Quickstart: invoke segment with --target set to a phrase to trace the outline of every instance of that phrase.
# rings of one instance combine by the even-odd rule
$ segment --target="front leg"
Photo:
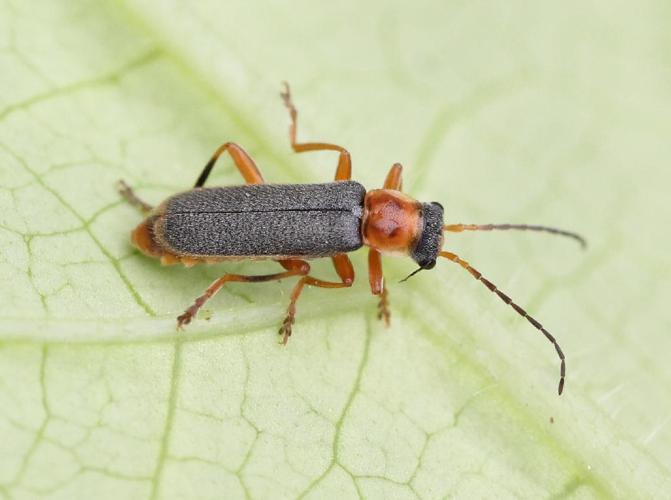
[[[388,301],[388,293],[384,282],[384,278],[381,261],[381,256],[380,252],[374,249],[370,249],[368,254],[369,272],[369,280],[372,293],[379,296],[378,311],[378,319],[383,319],[387,328],[390,324],[390,313]]]
[[[387,289],[384,282],[384,278],[381,260],[381,253],[377,250],[371,248],[368,255],[369,271],[369,280],[372,293],[379,296],[378,311],[378,319],[383,319],[387,327],[390,325],[390,314]],[[390,169],[384,182],[383,189],[400,191],[402,188],[402,165],[396,162]]]

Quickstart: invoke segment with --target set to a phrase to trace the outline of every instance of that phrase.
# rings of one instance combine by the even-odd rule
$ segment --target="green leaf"
[[[365,2],[163,2],[158,0],[31,2],[0,3],[0,491],[0,498],[444,498],[661,498],[671,492],[671,417],[669,209],[671,8],[663,0],[630,4],[567,2]],[[272,182],[323,181],[332,178],[336,160],[332,154],[292,155],[285,135],[288,119],[278,96],[282,79],[291,81],[300,115],[299,137],[343,144],[353,153],[355,178],[371,188],[380,186],[388,167],[397,160],[405,165],[405,191],[421,200],[440,200],[451,222],[522,222],[555,225],[587,233],[591,247],[583,253],[571,242],[539,234],[450,234],[445,246],[463,256],[543,322],[558,339],[568,359],[566,393],[557,398],[558,361],[550,343],[455,264],[446,261],[401,285],[396,283],[414,268],[408,259],[384,260],[393,314],[389,330],[375,319],[375,300],[368,292],[363,251],[353,256],[359,279],[351,290],[305,290],[293,335],[286,348],[276,342],[292,283],[227,286],[184,333],[175,331],[175,318],[214,278],[229,270],[258,273],[278,267],[272,263],[241,263],[191,268],[163,267],[131,248],[127,233],[142,217],[119,199],[113,184],[122,177],[152,204],[191,185],[217,145],[230,139],[246,147]],[[241,183],[228,158],[213,173],[214,184]],[[314,262],[315,275],[334,276],[328,262]]]

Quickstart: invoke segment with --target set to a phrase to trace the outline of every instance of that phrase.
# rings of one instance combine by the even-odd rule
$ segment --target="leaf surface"
[[[660,498],[671,492],[671,364],[668,203],[671,119],[669,6],[660,1],[625,4],[569,2],[561,4],[429,2],[318,3],[178,2],[127,0],[123,3],[73,1],[0,3],[0,307],[0,496],[7,498],[297,498]],[[384,260],[393,314],[390,330],[375,321],[375,299],[368,294],[364,252],[353,256],[359,280],[350,290],[306,290],[299,304],[297,323],[287,348],[277,344],[276,331],[283,318],[292,283],[227,286],[185,332],[176,333],[174,319],[214,279],[226,271],[260,273],[277,268],[273,263],[238,263],[197,268],[163,267],[132,249],[127,232],[142,219],[114,190],[116,180],[123,177],[151,204],[190,186],[217,145],[231,139],[247,148],[270,182],[323,181],[332,178],[336,161],[332,154],[291,155],[286,138],[287,115],[278,97],[281,80],[291,81],[300,116],[299,137],[343,144],[353,153],[355,179],[377,188],[395,161],[405,164],[404,190],[418,199],[441,201],[451,222],[522,222],[560,226],[586,233],[591,245],[584,254],[569,241],[533,234],[450,234],[445,246],[465,257],[547,326],[568,355],[566,394],[556,397],[558,363],[551,344],[461,269],[446,261],[400,285],[413,266],[408,260]],[[239,176],[227,159],[213,171],[212,184],[240,184]],[[315,275],[335,276],[327,262],[314,262]]]

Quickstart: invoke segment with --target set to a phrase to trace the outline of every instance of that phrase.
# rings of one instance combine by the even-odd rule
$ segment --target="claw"
[[[282,84],[285,90],[281,91],[280,95],[286,103],[286,102],[291,100],[291,93],[290,88],[288,82],[284,81],[283,80]]]
[[[287,345],[288,339],[292,333],[292,326],[295,320],[293,316],[287,316],[284,321],[278,332],[283,337],[280,343],[283,345]]]
[[[178,330],[182,330],[184,326],[190,323],[193,318],[193,314],[188,311],[185,312],[181,315],[177,317],[177,328]]]
[[[380,295],[380,299],[378,305],[378,312],[377,316],[379,320],[384,320],[386,328],[390,326],[390,316],[391,316],[388,305],[387,291],[385,287]]]
[[[284,90],[280,94],[284,104],[290,112],[291,116],[295,118],[296,112],[295,106],[292,101],[291,92],[289,85],[286,81],[283,82]]]

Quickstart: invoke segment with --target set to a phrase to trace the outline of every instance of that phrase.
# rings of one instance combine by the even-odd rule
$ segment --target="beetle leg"
[[[389,326],[390,322],[390,313],[388,305],[388,293],[384,282],[384,278],[381,261],[381,252],[371,248],[368,255],[369,271],[369,281],[372,293],[380,297],[378,305],[378,319],[383,319],[386,325]]]
[[[284,91],[280,94],[286,107],[289,111],[291,120],[289,131],[289,136],[292,149],[297,153],[312,151],[319,151],[330,150],[339,152],[339,160],[335,176],[335,180],[347,180],[351,179],[351,157],[349,152],[344,148],[335,144],[325,143],[296,143],[297,123],[297,111],[292,101],[290,89],[288,83],[284,82]]]
[[[297,266],[284,272],[266,275],[248,275],[226,274],[213,282],[202,295],[198,297],[190,307],[186,309],[184,313],[177,318],[177,327],[181,329],[184,325],[189,324],[201,307],[211,298],[228,282],[237,282],[254,283],[281,280],[292,276],[301,275],[305,275],[309,270],[309,265],[307,268]]]
[[[117,181],[117,190],[130,204],[138,209],[145,214],[149,213],[153,208],[152,206],[145,202],[137,196],[132,188],[122,180]]]
[[[378,319],[383,319],[387,327],[390,325],[390,314],[387,289],[384,282],[384,278],[381,260],[381,253],[377,250],[371,248],[368,255],[369,271],[369,281],[372,293],[379,296],[378,309]],[[383,189],[397,190],[400,191],[402,187],[402,165],[396,162],[389,171],[383,185]]]
[[[247,184],[263,184],[264,180],[258,168],[253,160],[241,146],[231,142],[227,142],[220,146],[215,152],[204,168],[193,187],[197,188],[203,186],[207,179],[214,165],[221,154],[228,152]]]
[[[395,163],[391,168],[388,173],[383,186],[384,189],[390,189],[400,191],[402,190],[402,165],[399,163]]]
[[[288,339],[292,332],[292,326],[295,321],[296,303],[305,285],[326,288],[342,288],[351,287],[354,280],[354,271],[350,259],[344,254],[340,254],[332,257],[333,265],[342,282],[333,282],[321,280],[308,275],[301,278],[295,286],[291,294],[290,303],[287,310],[287,315],[278,333],[282,336],[282,344],[286,345]],[[292,269],[299,266],[307,267],[309,273],[309,264],[301,260],[283,260],[278,262],[287,269]]]

